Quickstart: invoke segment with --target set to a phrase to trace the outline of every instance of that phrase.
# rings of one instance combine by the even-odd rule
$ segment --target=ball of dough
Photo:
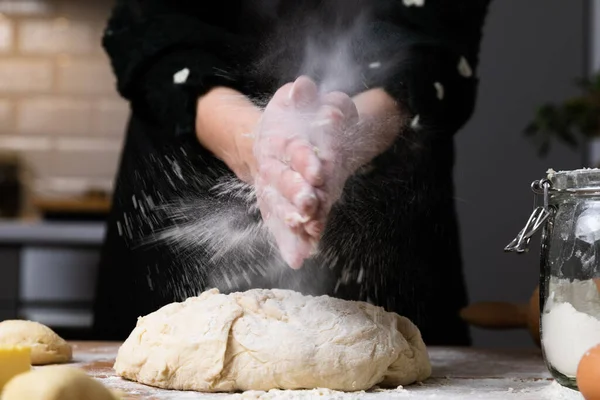
[[[181,303],[173,303],[139,319],[135,328],[119,350],[115,365],[116,372],[122,377],[145,384],[168,389],[191,390],[206,392],[227,392],[241,390],[300,389],[323,388],[346,391],[366,390],[374,386],[395,387],[425,380],[431,375],[430,360],[418,328],[408,319],[363,302],[346,301],[326,296],[314,297],[287,290],[268,290],[258,289],[226,295],[213,289]]]
[[[22,400],[26,399],[37,400],[114,400],[118,399],[112,392],[100,383],[83,372],[74,368],[63,366],[48,366],[39,368],[29,372],[21,374],[12,379],[5,387],[2,393],[2,400]]]
[[[72,358],[72,350],[71,346],[51,329],[44,325],[36,322],[23,320],[7,320],[0,323],[0,346],[22,346],[31,348],[31,363],[34,365],[40,365],[69,362]]]

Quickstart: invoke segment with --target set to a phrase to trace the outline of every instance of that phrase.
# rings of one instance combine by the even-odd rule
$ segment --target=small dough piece
[[[21,374],[12,379],[5,387],[2,393],[2,400],[106,400],[117,400],[117,396],[100,383],[80,370],[74,368],[63,366],[49,366],[38,368],[29,372]]]
[[[31,361],[32,365],[42,365],[69,362],[72,358],[72,349],[70,345],[50,328],[42,324],[33,321],[21,320],[6,320],[0,323],[0,346],[18,346],[31,348]]]
[[[281,389],[307,389],[320,388],[345,391],[366,390],[376,385],[384,387],[396,387],[427,379],[432,371],[427,351],[418,329],[412,322],[405,318],[364,302],[347,301],[325,296],[305,296],[294,291],[257,289],[226,295],[212,289],[181,303],[172,303],[138,320],[136,327],[119,350],[115,365],[116,372],[124,378],[160,388],[209,392],[222,392]]]

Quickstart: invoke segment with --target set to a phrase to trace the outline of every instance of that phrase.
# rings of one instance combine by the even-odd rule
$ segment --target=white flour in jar
[[[542,343],[547,361],[558,371],[568,377],[575,377],[580,359],[588,349],[600,343],[600,294],[594,280],[581,281],[577,280],[560,279],[552,277],[549,286],[550,294],[547,299],[542,317]]]

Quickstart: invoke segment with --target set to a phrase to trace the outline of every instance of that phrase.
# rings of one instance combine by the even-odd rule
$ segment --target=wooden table
[[[377,390],[364,393],[335,393],[331,395],[320,396],[313,391],[279,392],[264,395],[265,399],[362,399],[393,399],[484,400],[540,400],[583,399],[579,393],[559,386],[551,379],[538,350],[491,350],[467,348],[433,348],[429,351],[434,368],[433,377],[422,384],[395,390]],[[74,342],[74,361],[72,366],[81,368],[107,386],[119,390],[125,394],[124,400],[142,399],[147,400],[197,399],[201,400],[247,398],[239,394],[207,394],[161,390],[124,380],[116,376],[112,368],[120,343],[98,342]]]

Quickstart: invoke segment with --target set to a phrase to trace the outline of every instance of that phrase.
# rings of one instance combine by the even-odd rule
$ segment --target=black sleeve
[[[490,0],[396,0],[379,9],[369,29],[369,39],[382,44],[368,56],[372,67],[367,72],[367,85],[383,87],[397,100],[406,106],[414,118],[418,115],[419,126],[445,133],[455,133],[470,117],[474,110],[478,81],[476,74],[482,29]],[[391,66],[391,71],[385,69],[386,60]]]
[[[148,118],[174,134],[189,134],[195,132],[196,99],[212,87],[222,85],[244,91],[243,80],[238,75],[237,65],[243,64],[244,53],[251,47],[252,38],[236,34],[235,27],[225,19],[226,10],[212,2],[201,0],[118,0],[104,34],[103,45],[110,58],[117,81],[117,88],[120,94],[130,101],[133,111]],[[175,75],[180,71],[179,82],[175,82]]]

